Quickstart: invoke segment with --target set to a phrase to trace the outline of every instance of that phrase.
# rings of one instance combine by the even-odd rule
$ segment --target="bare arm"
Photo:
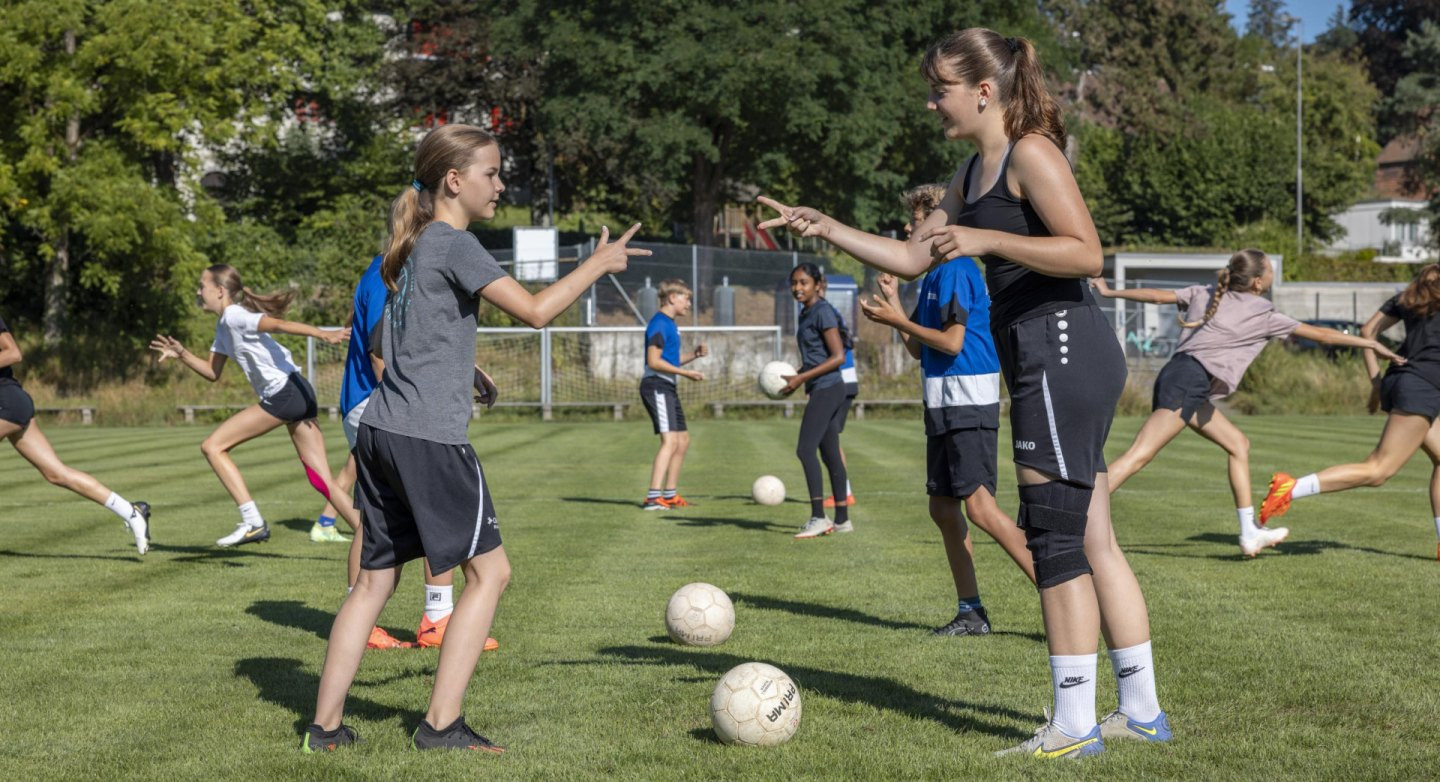
[[[531,328],[543,328],[573,303],[592,285],[605,275],[625,271],[629,257],[652,255],[649,250],[628,248],[627,244],[641,225],[636,223],[614,243],[609,241],[608,227],[603,229],[594,254],[569,274],[533,295],[511,277],[500,277],[477,292],[482,298]]]
[[[912,279],[922,274],[937,262],[931,251],[931,242],[919,239],[925,231],[943,226],[949,217],[958,212],[959,202],[952,187],[939,207],[912,233],[911,238],[902,241],[864,232],[846,225],[810,207],[791,207],[764,196],[757,198],[760,202],[779,212],[780,216],[761,223],[759,227],[765,229],[784,227],[801,236],[821,238],[871,267],[907,279]]]
[[[369,357],[372,371],[378,382],[383,376],[385,368],[385,361],[377,355],[372,353]]]
[[[786,394],[791,393],[808,381],[839,369],[843,365],[845,358],[845,352],[838,328],[832,327],[824,330],[822,335],[829,353],[827,360],[810,369],[788,378]]]
[[[336,329],[323,329],[307,324],[275,318],[270,316],[261,316],[256,330],[262,333],[279,333],[316,338],[331,344],[337,344],[349,340],[351,333],[351,327]]]
[[[1361,333],[1363,338],[1374,341],[1380,333],[1389,329],[1399,322],[1399,319],[1378,311],[1362,326]],[[1373,380],[1378,380],[1380,373],[1379,365],[1374,351],[1367,349],[1363,355],[1368,375]]]
[[[150,348],[160,354],[159,362],[161,363],[170,358],[178,359],[186,366],[210,382],[218,381],[228,358],[224,354],[211,351],[207,361],[189,352],[178,340],[166,335],[158,335],[150,344]]]
[[[885,273],[878,276],[877,283],[881,298],[885,299],[894,309],[903,314],[904,312],[895,276]],[[896,330],[907,352],[912,358],[917,360],[921,358],[921,343],[907,332]],[[862,312],[865,307],[862,300]]]
[[[688,370],[665,361],[662,356],[663,351],[661,347],[655,345],[651,345],[646,347],[646,359],[647,367],[655,371],[683,376],[696,381],[703,380],[703,374],[697,371]]]
[[[23,358],[22,352],[12,334],[8,332],[0,332],[0,368],[9,367],[21,362]]]
[[[1178,304],[1178,296],[1174,290],[1169,290],[1138,288],[1129,288],[1117,290],[1110,288],[1102,277],[1091,277],[1090,282],[1093,289],[1102,296],[1106,298],[1117,298],[1156,304]]]
[[[691,363],[699,358],[704,357],[708,355],[708,348],[703,344],[697,344],[695,350],[689,353],[682,354],[681,364],[683,365]]]
[[[908,352],[915,358],[919,358],[921,344],[951,355],[957,355],[963,349],[966,327],[952,320],[946,323],[943,329],[929,328],[916,323],[908,317],[888,298],[875,297],[869,303],[862,299],[860,303],[863,312],[868,319],[892,327],[902,334]]]

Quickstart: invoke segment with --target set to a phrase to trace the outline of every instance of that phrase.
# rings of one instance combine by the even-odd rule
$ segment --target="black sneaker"
[[[333,731],[325,731],[317,724],[310,724],[305,730],[302,739],[301,752],[309,753],[333,751],[340,747],[355,744],[358,740],[358,736],[352,727],[343,724]]]
[[[417,750],[432,749],[458,749],[482,751],[497,754],[503,753],[505,749],[472,730],[460,716],[451,725],[441,730],[436,730],[423,718],[412,739],[412,747]]]
[[[971,611],[959,613],[947,624],[932,631],[935,636],[956,636],[985,635],[990,633],[991,629],[986,611],[982,606]]]

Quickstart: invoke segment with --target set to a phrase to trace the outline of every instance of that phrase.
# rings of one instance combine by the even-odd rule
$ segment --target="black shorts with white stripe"
[[[357,470],[356,507],[363,514],[364,534],[361,568],[373,570],[392,568],[422,556],[428,558],[432,573],[442,574],[465,561],[502,545],[495,512],[481,465],[471,445],[446,444],[392,433],[361,423],[355,450]]]
[[[683,432],[687,430],[684,413],[674,383],[658,376],[649,376],[642,379],[640,386],[640,396],[645,407],[651,418],[655,435],[670,432]]]
[[[1011,397],[1009,412],[1015,464],[1035,469],[1072,485],[1092,488],[1096,474],[1105,471],[1104,446],[1127,373],[1124,355],[1111,325],[1097,307],[1088,305],[1026,319],[993,330],[1002,372]]]

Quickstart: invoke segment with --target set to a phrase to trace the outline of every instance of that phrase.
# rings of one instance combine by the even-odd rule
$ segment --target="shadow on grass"
[[[1000,719],[1016,721],[1026,725],[1035,722],[1037,715],[1022,713],[1002,706],[944,698],[917,690],[895,680],[776,662],[777,667],[793,677],[802,690],[842,701],[862,704],[940,723],[957,732],[974,731],[1011,739],[1029,738],[1030,733],[996,721]],[[750,659],[711,651],[658,647],[619,646],[602,648],[598,652],[605,657],[621,659],[635,665],[670,666],[701,669],[716,677]],[[704,729],[690,732],[691,736],[702,741],[714,741],[712,732]],[[557,664],[579,665],[601,663],[606,661],[572,661]]]
[[[278,626],[289,627],[312,633],[322,640],[327,640],[335,617],[335,613],[313,608],[299,601],[280,601],[258,600],[245,609],[247,613]],[[415,633],[404,630],[390,633],[400,641],[415,642]]]
[[[761,507],[760,503],[755,502],[751,495],[741,494],[725,494],[723,495],[713,495],[710,499],[721,500],[728,500],[743,501],[745,504],[754,506]],[[808,500],[804,500],[792,497],[784,500],[783,503],[808,505]]]
[[[762,532],[791,531],[793,527],[762,521],[720,517],[685,516],[665,514],[660,517],[664,520],[676,522],[676,526],[705,528],[712,527],[729,526],[750,531]]]
[[[639,510],[641,507],[641,502],[632,500],[592,497],[561,497],[561,501],[576,503],[617,505],[622,506],[626,506]]]
[[[798,615],[847,621],[895,630],[933,630],[931,626],[882,618],[851,609],[781,599],[742,593],[731,593],[732,601],[765,609],[779,610]],[[1003,630],[992,630],[991,635],[1019,637],[1042,644],[1045,639],[1041,633]]]
[[[1330,540],[1303,539],[1299,540],[1291,537],[1272,549],[1275,554],[1298,556],[1318,555],[1327,551],[1349,551],[1430,562],[1431,558],[1426,556],[1388,551]],[[1229,554],[1190,554],[1147,550],[1160,545],[1144,544],[1123,547],[1124,553],[1178,558],[1205,559],[1224,561],[1246,561],[1246,557],[1238,551],[1236,536],[1218,533],[1202,533],[1185,538],[1189,542],[1221,544],[1232,550]],[[1262,552],[1259,557],[1267,556]]]
[[[176,557],[170,561],[181,563],[208,563],[212,561],[234,567],[243,566],[236,560],[255,559],[307,560],[322,562],[334,562],[334,558],[311,556],[267,553],[256,549],[263,544],[251,544],[241,547],[219,547],[214,545],[182,546],[152,543],[150,553],[174,553],[188,555]]]
[[[81,554],[46,554],[30,552],[20,552],[9,550],[0,550],[0,557],[39,559],[91,560],[110,561],[128,561],[139,562],[143,560],[137,553],[129,556],[119,555],[107,556],[103,555]]]
[[[249,680],[256,686],[260,699],[288,710],[297,715],[293,725],[297,736],[309,723],[314,710],[320,677],[306,671],[300,660],[289,658],[260,657],[241,659],[235,665],[235,676]],[[356,695],[352,689],[345,702],[346,716],[357,716],[367,720],[379,722],[396,719],[405,730],[412,730],[424,716],[424,712],[388,706]]]

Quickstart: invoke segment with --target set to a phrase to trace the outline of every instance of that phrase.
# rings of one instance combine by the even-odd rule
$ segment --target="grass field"
[[[976,546],[983,596],[998,632],[980,639],[933,639],[927,629],[951,618],[954,597],[936,532],[925,514],[923,444],[919,421],[853,421],[844,438],[858,496],[857,533],[801,543],[789,537],[808,512],[800,503],[766,509],[748,501],[749,484],[759,473],[778,473],[794,496],[804,493],[793,445],[799,421],[698,421],[683,488],[696,507],[661,515],[637,510],[655,441],[647,423],[478,423],[470,430],[490,478],[515,576],[493,631],[503,648],[481,659],[466,712],[474,727],[511,749],[502,757],[410,753],[407,740],[424,709],[438,654],[434,650],[368,652],[347,713],[365,743],[329,756],[301,755],[298,731],[310,717],[329,624],[343,595],[343,546],[311,544],[304,533],[319,507],[281,433],[246,446],[236,456],[276,534],[270,544],[221,551],[212,542],[231,529],[237,515],[197,449],[208,428],[49,428],[60,455],[128,496],[153,503],[155,548],[141,561],[114,516],[46,483],[9,448],[0,449],[0,640],[0,773],[24,779],[596,779],[1072,778],[1139,779],[1434,778],[1437,758],[1440,574],[1426,493],[1429,464],[1420,456],[1387,487],[1304,500],[1285,518],[1292,540],[1254,561],[1240,560],[1221,451],[1186,433],[1115,497],[1116,527],[1149,600],[1161,697],[1177,736],[1169,746],[1118,744],[1077,766],[991,756],[1032,734],[1050,697],[1037,597],[1000,549],[982,535]],[[791,743],[765,750],[720,746],[709,729],[708,696],[721,673],[744,660],[768,661],[787,671],[802,689],[804,720]],[[1297,473],[1366,454],[1378,435],[1380,418],[1241,418],[1253,442],[1256,487],[1277,466]],[[728,643],[711,649],[678,647],[665,637],[662,608],[674,588],[698,579],[722,586],[737,602],[737,628]],[[410,639],[420,616],[421,572],[411,567],[381,623]],[[1098,707],[1102,715],[1114,705],[1113,679],[1102,653]],[[1128,443],[1140,421],[1121,418],[1111,441],[1112,456]],[[1011,511],[1016,502],[1009,462],[1002,460],[1000,500]],[[337,426],[326,431],[337,464],[344,443]]]

